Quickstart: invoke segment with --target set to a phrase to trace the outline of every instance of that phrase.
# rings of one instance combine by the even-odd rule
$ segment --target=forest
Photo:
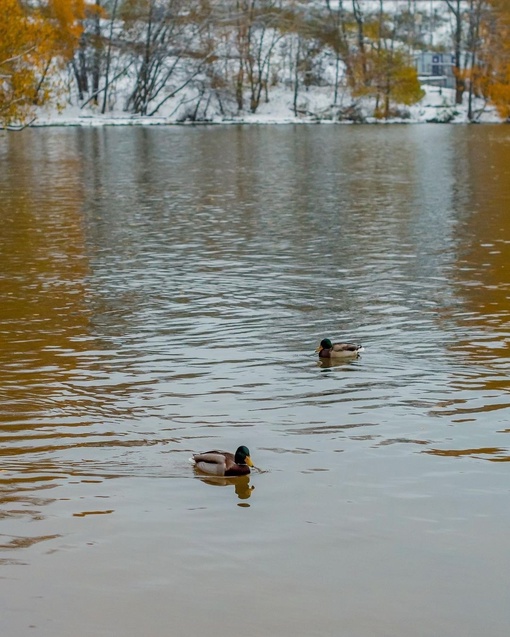
[[[35,121],[37,110],[46,104],[58,109],[70,103],[104,114],[114,109],[145,116],[155,116],[170,106],[182,121],[207,121],[213,109],[228,118],[240,113],[256,113],[261,103],[271,101],[271,92],[280,86],[292,91],[292,111],[298,116],[301,107],[300,96],[313,87],[328,89],[329,103],[322,116],[328,119],[362,121],[361,104],[369,104],[372,116],[384,120],[405,112],[405,108],[421,100],[423,90],[415,61],[420,52],[449,53],[457,105],[467,100],[469,121],[477,121],[479,113],[474,100],[494,106],[502,120],[510,120],[510,0],[35,0],[0,0],[0,127],[17,129]]]

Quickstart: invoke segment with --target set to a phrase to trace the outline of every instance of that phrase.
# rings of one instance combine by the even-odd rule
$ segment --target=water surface
[[[81,637],[242,633],[248,637],[275,636],[418,637],[500,637],[508,628],[509,445],[510,131],[502,126],[312,126],[177,128],[33,129],[0,137],[0,455],[0,630],[8,637],[77,635]],[[246,443],[257,466],[248,481],[206,481],[195,475],[188,460],[192,452],[215,448],[232,449]],[[319,364],[313,350],[324,336],[363,342],[361,358],[331,366]]]

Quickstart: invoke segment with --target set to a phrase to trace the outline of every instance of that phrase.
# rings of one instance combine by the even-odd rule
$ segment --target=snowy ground
[[[274,87],[269,96],[270,102],[261,104],[256,114],[247,113],[227,119],[218,112],[210,111],[206,123],[215,124],[238,123],[254,124],[317,123],[338,123],[337,113],[339,109],[346,108],[352,104],[350,99],[339,97],[339,108],[332,109],[331,105],[332,99],[331,88],[322,89],[318,88],[300,94],[298,102],[299,113],[297,117],[293,113],[293,91]],[[162,125],[183,123],[182,111],[174,104],[169,103],[166,112],[150,117],[131,115],[121,110],[102,115],[97,109],[90,105],[84,108],[69,105],[61,111],[51,110],[40,110],[32,126],[91,126],[114,125]],[[387,120],[376,120],[368,115],[374,108],[369,104],[360,102],[357,109],[363,116],[363,121],[370,123],[422,123],[426,122],[451,123],[467,123],[467,94],[462,105],[458,106],[454,105],[454,90],[425,85],[426,96],[415,106],[401,108],[403,117]],[[474,100],[474,111],[481,110],[479,122],[502,122],[493,107],[485,106],[481,100]],[[351,123],[345,118],[341,123]]]

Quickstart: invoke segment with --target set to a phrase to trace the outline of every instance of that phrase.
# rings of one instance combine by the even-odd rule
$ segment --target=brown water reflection
[[[254,486],[250,484],[250,476],[241,476],[233,478],[228,478],[212,476],[204,476],[199,474],[199,472],[195,472],[201,481],[205,484],[213,486],[228,487],[232,487],[237,497],[241,500],[245,500],[251,497]]]
[[[506,462],[510,460],[510,455],[506,454],[508,450],[496,447],[488,447],[490,448],[470,449],[450,449],[446,450],[442,449],[431,449],[424,451],[427,453],[439,456],[456,457],[460,457],[469,456],[478,459],[485,459],[494,462]]]
[[[508,370],[510,279],[510,134],[505,127],[281,127],[29,130],[0,138],[0,399],[0,571],[2,635],[74,635],[79,621],[87,636],[206,632],[213,636],[238,629],[241,616],[244,635],[407,636],[412,625],[413,637],[500,637],[507,628],[509,407]],[[203,448],[234,448],[247,443],[261,469],[242,479],[212,479],[195,475],[187,459]],[[358,359],[327,365],[312,353],[322,337],[360,341],[366,349]]]

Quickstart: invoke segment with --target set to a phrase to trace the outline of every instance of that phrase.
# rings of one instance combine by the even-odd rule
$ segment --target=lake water
[[[0,635],[7,637],[121,637],[242,634],[247,637],[502,637],[509,627],[510,431],[510,128],[502,126],[320,126],[29,129],[0,137],[0,486]],[[257,468],[247,480],[206,481],[193,473],[190,454],[212,448],[232,449],[247,444]],[[321,366],[314,351],[322,337],[361,342],[366,349],[358,360]]]

